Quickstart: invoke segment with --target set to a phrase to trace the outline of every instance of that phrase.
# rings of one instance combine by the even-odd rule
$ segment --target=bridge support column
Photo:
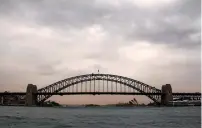
[[[0,104],[3,105],[3,96],[1,96],[0,99]]]
[[[37,93],[37,86],[36,85],[28,84],[26,92],[26,96],[25,105],[28,106],[35,106],[37,103],[37,96],[33,94],[36,93]]]
[[[172,88],[170,84],[165,84],[167,85],[163,85],[162,88],[161,102],[162,105],[168,105],[169,101],[172,101],[173,99],[172,92]]]

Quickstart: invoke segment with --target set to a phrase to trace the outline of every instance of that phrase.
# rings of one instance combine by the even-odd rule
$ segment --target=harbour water
[[[79,107],[68,108],[34,107],[12,107],[0,106],[0,128],[201,128],[201,107],[100,107],[90,108],[92,107],[87,108]]]

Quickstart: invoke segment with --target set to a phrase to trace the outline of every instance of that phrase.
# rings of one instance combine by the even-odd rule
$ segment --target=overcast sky
[[[28,83],[36,84],[40,88],[71,76],[95,72],[99,69],[101,73],[107,73],[125,76],[141,81],[160,89],[162,84],[171,83],[174,92],[200,92],[201,82],[201,53],[201,38],[200,34],[201,22],[200,0],[0,0],[0,91],[10,90],[13,91],[25,91],[26,87]],[[52,97],[63,103],[80,103],[87,102],[91,103],[102,102],[105,98],[101,96],[93,97],[86,96],[82,97],[74,96],[64,96],[62,97]],[[104,103],[109,103],[116,99],[116,102],[121,100],[130,99],[132,97],[112,96]]]

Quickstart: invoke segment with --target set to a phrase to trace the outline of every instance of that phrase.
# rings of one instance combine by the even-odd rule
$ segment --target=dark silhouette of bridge
[[[68,78],[57,82],[40,89],[37,90],[37,86],[35,85],[29,84],[26,92],[4,92],[0,93],[0,96],[3,97],[9,95],[17,96],[21,98],[25,98],[26,102],[25,104],[29,106],[32,105],[38,104],[42,104],[49,98],[54,95],[144,95],[148,97],[150,99],[157,104],[165,104],[165,105],[170,101],[172,101],[174,97],[181,97],[185,96],[194,97],[201,97],[201,93],[174,93],[173,94],[172,89],[170,84],[163,85],[161,90],[151,86],[137,80],[132,79],[127,77],[109,74],[87,74],[85,75],[81,75]]]

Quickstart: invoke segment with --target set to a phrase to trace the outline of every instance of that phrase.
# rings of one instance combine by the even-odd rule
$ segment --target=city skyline
[[[200,0],[142,0],[141,2],[137,0],[125,0],[107,1],[103,0],[69,1],[55,1],[51,0],[37,1],[29,1],[19,0],[13,1],[5,0],[1,0],[0,9],[0,81],[0,91],[25,91],[26,87],[29,83],[34,84],[41,88],[66,78],[73,76],[98,72],[120,75],[135,79],[160,89],[163,84],[171,84],[174,92],[201,92],[201,39],[200,35],[201,21]],[[117,102],[128,101],[134,98],[141,102],[149,102],[148,97],[130,96],[62,96],[64,97],[55,96],[50,99],[66,104],[84,103],[107,104]]]

